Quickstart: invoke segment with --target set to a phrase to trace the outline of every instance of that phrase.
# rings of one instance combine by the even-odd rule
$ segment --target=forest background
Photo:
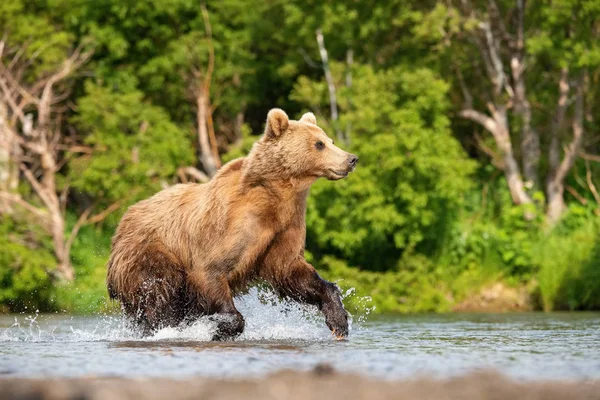
[[[315,112],[318,122],[340,146],[360,156],[360,167],[347,179],[334,183],[319,180],[310,193],[307,218],[307,257],[325,276],[356,294],[347,298],[348,306],[362,307],[366,295],[380,312],[441,312],[453,310],[587,310],[600,308],[600,126],[597,113],[600,97],[600,2],[593,0],[509,0],[268,1],[118,0],[7,0],[0,2],[0,312],[31,310],[89,313],[116,308],[107,298],[104,280],[111,236],[128,206],[178,182],[206,182],[224,162],[246,154],[263,129],[268,109],[280,106],[294,119],[307,111]]]

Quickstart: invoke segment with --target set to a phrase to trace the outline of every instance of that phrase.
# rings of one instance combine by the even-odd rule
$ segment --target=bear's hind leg
[[[158,245],[152,245],[147,247],[143,253],[138,259],[136,265],[137,273],[132,275],[137,277],[133,282],[129,282],[129,292],[118,295],[128,316],[132,318],[135,323],[141,330],[144,336],[149,335],[164,327],[174,327],[180,324],[185,316],[186,275],[184,270],[173,255]]]
[[[229,285],[225,279],[215,279],[207,280],[202,277],[190,274],[190,294],[199,305],[198,307],[205,310],[211,320],[216,322],[217,328],[212,340],[220,341],[233,339],[238,336],[244,331],[245,323],[243,316],[236,308],[233,301],[233,297]]]

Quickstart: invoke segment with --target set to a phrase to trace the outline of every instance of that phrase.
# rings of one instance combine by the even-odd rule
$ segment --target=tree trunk
[[[19,145],[15,142],[12,130],[9,125],[7,110],[6,105],[0,102],[0,192],[12,193],[17,189],[18,185],[19,172],[18,167],[14,161],[13,153],[19,153]],[[0,215],[13,213],[12,203],[9,199],[0,198]]]
[[[2,100],[0,106],[0,199],[11,202],[32,214],[49,234],[53,242],[53,248],[57,263],[57,275],[67,280],[74,279],[74,271],[70,262],[69,251],[72,235],[67,242],[65,235],[65,189],[60,195],[57,191],[56,176],[59,170],[58,155],[66,145],[61,126],[64,111],[59,111],[57,104],[69,94],[69,88],[62,85],[58,100],[55,96],[56,88],[92,57],[92,51],[85,51],[82,45],[76,47],[72,53],[53,74],[25,86],[26,82],[19,82],[24,73],[31,65],[33,59],[18,61],[21,54],[26,47],[16,48],[10,51],[18,55],[7,65],[0,56],[0,93]],[[36,202],[26,200],[12,192],[23,177],[44,206],[38,206]],[[5,48],[5,36],[0,42],[0,50]],[[23,110],[33,107],[37,110],[25,114]]]
[[[513,79],[514,93],[513,99],[515,113],[521,117],[521,147],[523,171],[523,175],[526,181],[533,187],[539,187],[538,169],[540,157],[540,142],[538,133],[531,125],[532,116],[531,107],[526,95],[525,78],[524,74],[525,70],[524,59],[525,48],[524,31],[524,0],[517,0],[517,33],[515,50],[512,55],[510,65]]]
[[[349,48],[346,53],[346,71],[345,84],[347,89],[349,93],[347,101],[348,101],[348,111],[351,111],[353,108],[352,99],[350,96],[352,85],[352,71],[354,59],[353,50]],[[349,120],[346,125],[344,137],[345,135],[346,143],[348,146],[350,143],[350,138],[352,129],[352,125]]]
[[[546,214],[548,222],[551,226],[557,223],[566,207],[564,200],[564,181],[574,164],[583,140],[584,88],[586,77],[586,72],[584,71],[578,84],[576,90],[574,115],[572,124],[573,138],[566,150],[565,154],[560,164],[551,174],[547,186],[547,193],[548,201]],[[559,99],[559,105],[557,109],[557,118],[564,118],[564,110],[561,106],[561,99],[565,101],[564,107],[566,107],[566,98],[568,89],[561,78],[561,95]],[[566,74],[562,75],[566,80]],[[556,152],[556,149],[549,149]]]
[[[564,200],[564,186],[563,182],[553,181],[547,185],[547,207],[546,214],[548,221],[551,226],[555,224],[560,218],[566,207]]]
[[[234,129],[235,139],[236,144],[237,143],[241,143],[243,139],[243,133],[242,129],[245,122],[245,116],[243,111],[241,111],[236,114]]]
[[[568,82],[569,76],[567,68],[562,68],[559,84],[559,97],[555,114],[552,123],[550,131],[551,137],[549,148],[548,158],[550,175],[552,178],[556,173],[560,163],[560,134],[563,127],[567,106],[569,90],[569,84]]]
[[[316,30],[316,36],[325,77],[329,94],[331,118],[332,123],[336,136],[341,142],[346,143],[346,139],[342,131],[339,126],[338,117],[338,111],[336,89],[332,74],[330,69],[327,49],[326,49],[322,32],[320,28]]]
[[[514,156],[508,127],[508,123],[505,107],[498,107],[493,109],[493,118],[472,109],[462,110],[461,116],[478,123],[491,133],[495,139],[496,145],[502,156],[505,176],[513,202],[517,205],[531,203],[532,201],[528,194],[526,193],[525,186],[521,177],[519,166]]]
[[[562,68],[559,84],[559,97],[555,114],[550,131],[551,139],[548,152],[549,172],[548,178],[546,184],[547,212],[547,217],[551,224],[555,223],[560,217],[565,208],[564,198],[563,196],[564,190],[563,183],[556,178],[559,172],[560,162],[560,133],[563,127],[567,106],[569,87],[568,79],[569,77],[567,68]]]
[[[214,159],[210,142],[207,124],[208,109],[207,104],[206,94],[204,91],[203,87],[199,87],[196,98],[197,106],[197,127],[198,131],[199,153],[201,163],[207,175],[212,177],[216,174],[217,166]]]
[[[66,245],[65,234],[65,223],[64,218],[60,211],[61,210],[49,210],[51,217],[51,233],[53,241],[55,256],[57,260],[57,270],[60,277],[68,281],[72,281],[75,276],[75,272],[70,262],[70,255]]]

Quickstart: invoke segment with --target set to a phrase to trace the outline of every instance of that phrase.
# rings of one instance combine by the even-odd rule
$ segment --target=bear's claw
[[[345,340],[345,335],[336,333],[336,329],[333,329],[332,331],[332,335],[333,335],[335,340],[338,341]]]

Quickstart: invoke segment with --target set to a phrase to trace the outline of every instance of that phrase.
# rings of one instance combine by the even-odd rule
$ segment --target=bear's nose
[[[356,165],[358,161],[358,157],[355,155],[351,155],[348,160],[350,166],[354,168]]]

